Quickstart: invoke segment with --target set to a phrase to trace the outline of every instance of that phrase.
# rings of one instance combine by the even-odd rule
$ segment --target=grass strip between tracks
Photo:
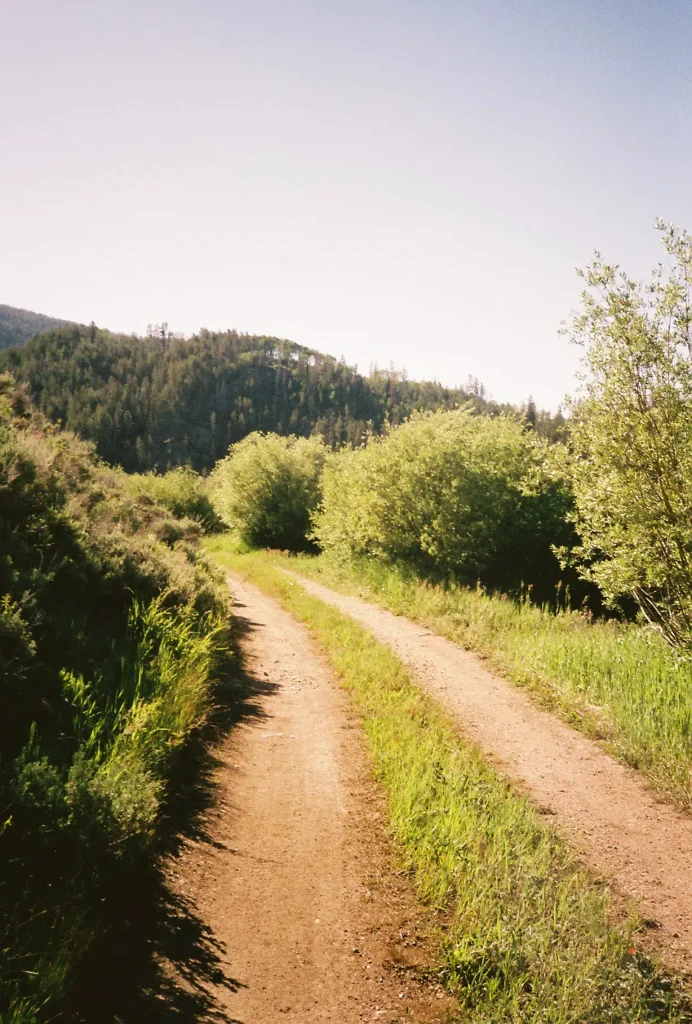
[[[577,863],[569,847],[456,730],[437,705],[416,686],[394,653],[351,619],[312,596],[282,573],[270,556],[225,554],[216,544],[215,559],[253,582],[308,626],[340,676],[362,716],[376,775],[388,794],[391,828],[421,899],[451,912],[442,948],[441,976],[462,1003],[464,1021],[523,1024],[594,1024],[692,1020],[689,1007],[675,985],[637,949],[633,921],[617,921],[605,887],[596,883]]]

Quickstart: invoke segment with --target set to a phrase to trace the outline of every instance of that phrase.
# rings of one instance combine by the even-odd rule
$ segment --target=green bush
[[[138,474],[128,474],[126,479],[128,487],[134,495],[143,496],[147,495],[156,503],[166,509],[177,519],[189,519],[200,524],[205,533],[213,532],[222,526],[211,501],[205,480],[192,469],[185,467],[177,467],[162,475],[154,473]]]
[[[255,548],[270,547],[294,551],[315,549],[311,537],[311,517],[320,499],[320,477],[327,450],[319,438],[282,437],[258,432],[250,435],[230,448],[228,456],[217,464],[210,478],[210,491],[216,512],[244,544]]]
[[[324,550],[347,557],[370,556],[411,566],[425,575],[516,590],[523,584],[554,591],[559,567],[550,545],[571,543],[571,529],[565,520],[570,501],[568,490],[544,471],[545,444],[512,416],[484,417],[462,410],[417,415],[382,438],[373,437],[359,450],[344,450],[330,457],[324,473],[322,504],[315,518],[315,536]]]
[[[200,524],[172,518],[165,507],[130,486],[124,473],[96,463],[91,446],[48,425],[7,376],[0,378],[0,951],[0,1019],[24,1023],[55,1014],[93,940],[117,918],[118,893],[153,855],[167,783],[178,749],[209,711],[212,682],[227,651],[225,588],[199,554]]]

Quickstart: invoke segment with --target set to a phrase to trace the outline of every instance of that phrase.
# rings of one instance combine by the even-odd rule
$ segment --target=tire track
[[[287,573],[312,594],[366,626],[377,639],[390,645],[424,688],[456,719],[462,730],[502,772],[517,782],[543,813],[553,816],[592,868],[607,878],[614,890],[625,898],[634,899],[650,933],[643,944],[660,950],[667,962],[676,969],[692,973],[692,819],[657,799],[638,774],[602,751],[598,745],[534,704],[526,693],[486,670],[479,657],[407,619],[352,596],[343,595],[299,574]]]

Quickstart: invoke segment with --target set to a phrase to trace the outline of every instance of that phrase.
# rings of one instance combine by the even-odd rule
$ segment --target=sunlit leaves
[[[582,554],[590,565],[584,572],[601,587],[611,602],[627,592],[635,595],[645,616],[677,647],[692,644],[692,365],[690,336],[692,269],[692,240],[686,233],[659,223],[667,262],[656,269],[647,284],[640,284],[597,258],[583,274],[586,283],[581,312],[574,318],[571,337],[585,348],[585,372],[583,394],[573,405],[571,440],[577,509],[576,524],[584,539]]]

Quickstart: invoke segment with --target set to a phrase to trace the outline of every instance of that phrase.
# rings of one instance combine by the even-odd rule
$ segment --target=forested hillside
[[[20,346],[35,335],[58,328],[67,324],[67,321],[62,320],[7,305],[0,304],[0,350],[12,346]]]
[[[396,425],[417,409],[451,408],[470,400],[478,411],[497,413],[503,408],[485,398],[481,386],[450,389],[436,383],[408,381],[403,373],[378,371],[366,378],[341,361],[286,340],[228,332],[214,333],[205,330],[190,338],[120,336],[99,329],[70,326],[34,338],[23,347],[0,354],[0,370],[9,370],[28,387],[36,404],[45,415],[95,443],[101,457],[130,471],[165,470],[178,464],[208,471],[230,446],[255,430],[307,436],[319,433],[329,445],[358,442],[370,432],[380,432],[387,421]],[[562,420],[537,412],[530,404],[526,417],[540,433],[556,434]]]

